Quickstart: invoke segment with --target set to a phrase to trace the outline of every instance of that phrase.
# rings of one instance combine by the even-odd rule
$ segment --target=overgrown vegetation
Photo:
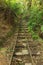
[[[18,23],[19,22],[18,19],[20,19],[22,14],[25,8],[24,5],[25,4],[21,1],[23,0],[1,0],[0,3],[1,8],[0,6],[0,8],[3,10],[4,10],[4,20],[8,20],[6,21],[12,25],[16,23],[17,22]],[[3,8],[4,9],[2,9],[2,8]]]
[[[43,8],[42,1],[40,0],[32,0],[31,3],[30,12],[29,10],[30,15],[28,25],[29,31],[31,32],[33,39],[38,39],[39,37],[43,39]]]
[[[28,23],[28,29],[31,34],[32,34],[32,38],[35,39],[42,38],[43,40],[43,0],[0,0],[0,4],[4,9],[4,19],[8,21],[7,22],[14,26],[16,26],[13,24],[16,24],[22,19],[20,18],[25,19],[29,22]],[[19,19],[20,19],[20,20],[19,21]],[[29,20],[27,20],[27,19],[28,19]]]
[[[0,18],[0,20],[3,19],[3,24],[2,25],[4,25],[4,21],[5,21],[5,24],[8,24],[8,27],[10,25],[12,28],[10,31],[8,31],[8,33],[4,37],[2,36],[2,37],[0,37],[0,47],[3,47],[4,44],[3,43],[5,43],[9,37],[10,38],[14,33],[17,26],[19,25],[19,23],[22,17],[22,14],[25,13],[26,11],[24,12],[24,10],[26,10],[26,7],[25,6],[26,6],[23,0],[0,0],[0,12],[3,16]],[[1,21],[0,21],[1,22]],[[5,27],[4,28],[5,28]],[[3,30],[4,31],[4,30]]]

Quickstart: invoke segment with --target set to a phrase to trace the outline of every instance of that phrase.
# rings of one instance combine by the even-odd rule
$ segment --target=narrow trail
[[[25,20],[21,22],[19,27],[18,35],[16,40],[15,48],[12,56],[12,59],[10,65],[43,65],[43,62],[42,63],[43,59],[41,58],[41,56],[43,57],[43,56],[42,56],[43,54],[41,55],[41,49],[40,49],[40,44],[36,42],[33,42],[33,39],[31,38],[31,35],[28,33],[28,27],[27,26],[28,25],[28,22],[27,22]],[[42,59],[42,60],[41,59]]]

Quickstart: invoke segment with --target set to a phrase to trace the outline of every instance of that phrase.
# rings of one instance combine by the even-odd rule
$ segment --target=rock
[[[24,44],[23,42],[23,46],[26,46],[25,42]]]
[[[40,52],[37,52],[37,55],[40,55]]]
[[[17,52],[14,54],[19,55],[23,55],[22,52]]]
[[[22,59],[18,58],[16,58],[14,59],[20,62],[22,62]]]
[[[22,50],[22,54],[24,55],[29,54],[28,51],[29,50],[24,50],[26,49]]]
[[[25,65],[32,65],[32,63],[25,63]]]

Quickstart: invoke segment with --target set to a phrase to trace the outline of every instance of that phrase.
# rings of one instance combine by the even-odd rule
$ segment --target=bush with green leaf
[[[10,7],[11,10],[14,10],[15,13],[18,14],[18,15],[23,13],[24,7],[23,2],[19,0],[5,0],[5,4],[6,3],[8,7]]]
[[[35,6],[33,7],[31,7],[30,11],[30,15],[28,25],[29,30],[30,28],[30,32],[33,31],[35,33],[37,33],[41,30],[43,30],[43,9],[39,7]],[[39,37],[35,37],[38,35],[36,34],[37,35],[32,34],[32,36],[37,38]]]

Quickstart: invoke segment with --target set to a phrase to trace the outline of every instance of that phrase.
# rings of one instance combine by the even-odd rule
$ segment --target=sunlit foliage
[[[22,0],[5,0],[5,2],[7,5],[8,6],[12,9],[18,14],[19,14],[23,13],[24,9],[28,8],[26,7],[25,0],[24,1]]]

